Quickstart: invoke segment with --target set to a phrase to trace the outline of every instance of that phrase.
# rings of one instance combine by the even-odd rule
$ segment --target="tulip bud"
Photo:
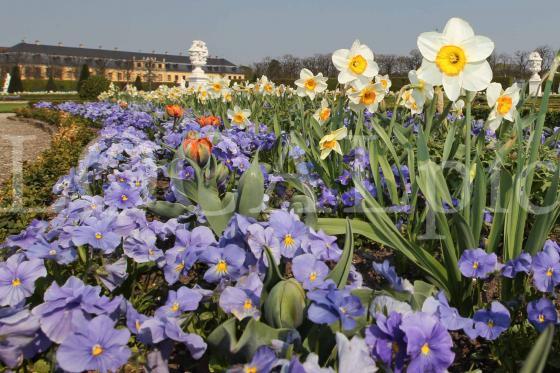
[[[299,282],[293,279],[283,280],[277,283],[272,289],[265,302],[264,309],[264,315],[268,324],[276,328],[297,328],[302,324],[304,316],[305,302],[305,293]]]
[[[212,142],[207,138],[196,138],[194,132],[190,132],[187,136],[183,141],[182,145],[185,156],[197,162],[201,166],[207,163],[207,162],[210,157],[212,149]]]
[[[167,105],[165,108],[168,115],[175,118],[178,118],[183,116],[183,109],[178,105]]]
[[[215,116],[203,116],[198,118],[197,117],[197,121],[201,127],[209,126],[213,126],[218,127],[221,123],[221,121],[219,117]]]

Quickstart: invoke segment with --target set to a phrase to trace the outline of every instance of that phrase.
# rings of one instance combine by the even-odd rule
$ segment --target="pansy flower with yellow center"
[[[247,317],[252,317],[258,320],[260,317],[259,305],[260,307],[260,296],[262,291],[263,283],[255,272],[240,278],[235,287],[229,286],[225,288],[220,296],[219,303],[220,307],[227,313],[232,313],[239,321]]]
[[[230,120],[233,125],[237,126],[242,129],[246,127],[249,122],[249,118],[251,114],[251,110],[247,109],[242,109],[235,105],[233,109],[228,109],[227,112],[228,119]]]
[[[385,91],[380,83],[371,83],[363,84],[358,81],[353,82],[354,90],[348,95],[351,109],[357,112],[361,111],[365,109],[372,113],[376,112],[379,104],[385,96]]]
[[[232,243],[222,248],[210,247],[200,255],[200,260],[210,266],[204,275],[205,280],[212,283],[220,281],[222,279],[237,279],[244,269],[243,264],[245,260],[245,251]]]
[[[161,317],[177,317],[185,312],[197,310],[202,299],[202,295],[199,291],[183,286],[176,291],[172,290],[169,291],[165,305],[157,309],[155,315]]]
[[[347,130],[346,126],[336,130],[326,135],[320,140],[319,145],[321,152],[320,158],[323,159],[327,158],[328,156],[333,150],[339,154],[343,155],[340,145],[338,141],[344,139],[347,135]]]
[[[422,65],[418,71],[418,77],[433,85],[443,85],[445,93],[451,101],[455,101],[460,95],[462,87],[468,91],[476,92],[486,89],[492,80],[492,71],[489,64],[486,60],[494,50],[494,43],[487,37],[475,35],[473,30],[467,22],[458,18],[451,18],[447,23],[442,33],[436,32],[424,32],[418,38],[417,45],[423,57]]]
[[[486,91],[488,106],[492,108],[488,118],[488,128],[495,132],[500,125],[503,119],[504,119],[513,123],[515,114],[517,111],[516,107],[519,101],[520,95],[520,89],[515,83],[504,91],[501,84],[493,82],[489,85]]]
[[[379,70],[377,63],[374,60],[374,55],[370,48],[356,40],[350,49],[340,49],[334,52],[332,56],[333,63],[340,72],[338,76],[338,80],[340,84],[347,84],[360,79],[364,84],[372,80],[374,76],[378,74]]]
[[[313,114],[313,118],[320,124],[322,125],[328,121],[330,119],[331,115],[331,110],[326,99],[321,100],[321,107]]]
[[[324,92],[327,88],[327,77],[323,77],[322,72],[315,75],[308,69],[305,68],[300,71],[300,79],[296,80],[295,84],[297,87],[296,95],[303,97],[307,96],[313,100],[318,93]]]

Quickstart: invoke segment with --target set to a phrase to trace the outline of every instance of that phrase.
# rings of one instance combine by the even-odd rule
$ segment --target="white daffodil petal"
[[[349,50],[347,49],[340,49],[336,51],[335,51],[332,56],[332,61],[335,66],[338,70],[343,70],[347,68],[348,61],[349,55]]]
[[[465,51],[468,63],[480,62],[484,60],[490,56],[494,49],[494,43],[488,38],[484,36],[477,35],[463,42],[462,46]]]
[[[488,105],[491,108],[495,106],[497,100],[501,94],[502,92],[502,87],[500,83],[494,82],[487,87],[486,94]]]
[[[438,52],[445,43],[445,41],[441,33],[435,32],[424,32],[418,36],[417,41],[417,45],[423,57],[428,60],[434,62]]]
[[[492,79],[493,74],[490,66],[487,61],[483,61],[478,63],[470,63],[466,64],[463,73],[463,88],[469,91],[475,92],[483,90],[488,87]]]
[[[450,101],[456,101],[460,95],[461,89],[461,75],[457,76],[443,76],[442,83],[446,94]]]
[[[460,45],[466,40],[474,36],[474,32],[472,28],[465,20],[458,18],[454,17],[449,20],[446,25],[443,31],[443,35],[448,42],[455,45]]]
[[[418,78],[423,80],[432,85],[442,85],[442,75],[441,71],[437,68],[436,64],[425,59],[423,59],[421,67],[417,70],[417,74]]]

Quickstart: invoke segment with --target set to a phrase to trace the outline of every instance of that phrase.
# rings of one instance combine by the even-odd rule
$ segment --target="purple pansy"
[[[32,314],[40,318],[41,330],[53,341],[60,344],[66,337],[75,331],[75,325],[80,325],[80,322],[84,322],[93,315],[101,315],[105,314],[110,315],[117,310],[122,300],[122,297],[116,297],[112,300],[104,296],[100,296],[101,288],[86,285],[79,279],[72,275],[61,288],[55,281],[46,291],[44,297],[44,302],[33,309]]]
[[[115,322],[105,315],[100,315],[89,321],[81,322],[79,326],[76,326],[75,331],[64,340],[58,349],[56,355],[57,361],[61,368],[68,372],[97,371],[101,372],[116,371],[127,362],[131,354],[130,350],[127,346],[128,340],[130,336],[130,332],[125,329],[114,329]]]
[[[500,334],[509,328],[511,321],[510,314],[507,308],[497,301],[492,301],[490,310],[483,309],[476,311],[473,317],[473,325],[464,329],[465,332],[472,340],[479,336],[488,340],[494,340],[498,338]]]
[[[189,311],[193,311],[197,309],[202,298],[201,294],[195,290],[185,287],[180,287],[177,291],[171,290],[169,291],[167,300],[164,306],[155,311],[156,316],[163,317],[178,317],[183,313]]]
[[[465,250],[461,256],[458,263],[460,271],[465,277],[485,279],[493,272],[497,269],[497,257],[495,253],[488,254],[483,250],[479,248],[473,249]]]
[[[208,270],[204,273],[204,279],[209,282],[217,282],[223,279],[237,279],[243,271],[243,264],[245,260],[245,251],[237,245],[229,244],[224,247],[210,247],[200,255],[200,260],[209,266]]]
[[[355,318],[364,315],[365,310],[362,305],[360,299],[356,296],[352,295],[348,290],[338,290],[333,281],[327,281],[324,289],[318,289],[307,293],[308,297],[312,302],[308,309],[308,316],[310,320],[318,324],[331,324],[337,321],[341,322],[342,329],[347,330],[353,329],[356,325]]]
[[[555,325],[557,323],[558,319],[556,308],[552,301],[546,298],[540,298],[540,299],[532,301],[527,304],[527,309],[528,319],[535,328],[541,333],[549,324]]]
[[[272,212],[269,219],[270,225],[274,230],[274,234],[278,238],[282,255],[287,258],[292,258],[301,247],[303,241],[306,237],[308,229],[299,219],[299,217],[292,212],[288,212],[280,210]]]
[[[262,290],[263,284],[257,273],[251,273],[250,275],[240,278],[235,287],[227,286],[220,296],[219,303],[220,307],[227,313],[232,313],[239,321],[247,317],[252,317],[256,319],[260,319],[260,297]]]
[[[0,262],[0,306],[14,306],[21,302],[26,298],[32,295],[35,289],[35,281],[41,277],[45,277],[47,272],[42,259],[37,259],[25,260],[24,254],[14,254],[4,262]]]
[[[236,373],[259,372],[267,373],[271,372],[273,368],[279,364],[279,362],[273,350],[269,347],[265,346],[260,346],[257,350],[249,363],[229,369],[228,369],[227,373]]]
[[[77,246],[81,246],[87,244],[93,248],[102,250],[106,254],[112,253],[121,241],[121,237],[113,231],[113,224],[114,220],[110,215],[109,217],[99,219],[92,217],[85,220],[83,225],[76,227],[65,229],[72,234],[72,241]]]
[[[391,312],[387,317],[381,313],[377,313],[375,317],[377,323],[368,327],[365,331],[365,342],[370,347],[372,355],[376,360],[381,360],[384,364],[392,369],[397,373],[403,370],[406,357],[406,343],[404,339],[404,333],[400,328],[402,320],[402,314],[395,312]]]
[[[560,283],[560,255],[554,247],[550,246],[545,246],[543,250],[535,255],[532,262],[531,269],[533,273],[533,283],[537,289],[543,292],[552,292],[557,284]]]
[[[443,372],[450,366],[454,359],[455,355],[452,351],[453,343],[451,337],[445,328],[438,320],[435,316],[422,312],[418,312],[405,316],[400,327],[404,332],[406,336],[407,348],[407,353],[410,359],[407,372]]]
[[[505,264],[501,271],[503,276],[509,278],[515,278],[518,273],[529,273],[531,266],[532,262],[532,258],[530,254],[523,251],[517,258],[512,259],[505,263]]]
[[[292,268],[293,275],[298,281],[302,283],[304,288],[308,290],[316,288],[321,286],[329,272],[328,266],[323,262],[319,260],[312,254],[304,254],[298,256],[293,259]]]

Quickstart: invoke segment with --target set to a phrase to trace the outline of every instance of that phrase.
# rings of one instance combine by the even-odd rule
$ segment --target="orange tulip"
[[[197,118],[197,120],[198,124],[199,123],[201,127],[210,126],[218,126],[222,123],[221,122],[220,118],[216,116],[204,116]]]
[[[175,118],[178,118],[183,116],[183,109],[178,105],[167,105],[165,108],[168,115]]]
[[[211,141],[207,138],[197,138],[194,132],[190,132],[184,140],[182,144],[185,155],[189,158],[195,161],[200,165],[204,165],[208,160],[211,154],[212,149],[213,145]]]

